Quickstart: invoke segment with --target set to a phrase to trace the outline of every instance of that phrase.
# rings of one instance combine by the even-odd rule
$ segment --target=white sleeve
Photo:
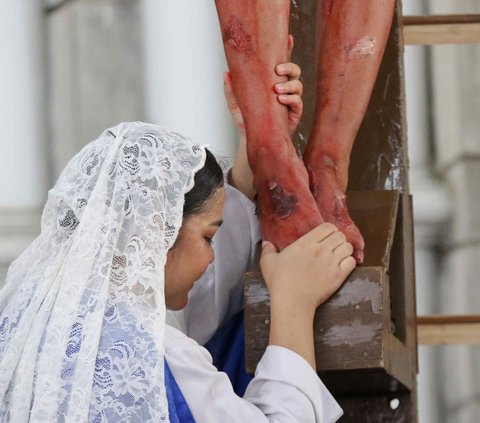
[[[218,371],[212,364],[212,359],[208,351],[176,329],[167,325],[165,357],[196,422],[201,423],[238,423],[242,422],[257,423],[263,422],[278,423],[315,423],[335,423],[343,412],[315,372],[303,358],[291,350],[278,346],[269,346],[258,365],[254,378],[250,383],[243,398],[236,395],[226,374]]]
[[[210,265],[205,273],[195,284],[189,294],[189,302],[186,308],[178,312],[168,312],[168,323],[178,328],[201,344],[205,344],[220,326],[243,307],[243,279],[244,273],[251,270],[255,260],[256,247],[261,238],[259,222],[255,214],[255,204],[239,191],[226,183],[226,197],[223,218],[224,222],[217,232],[213,241],[215,256],[214,262]]]

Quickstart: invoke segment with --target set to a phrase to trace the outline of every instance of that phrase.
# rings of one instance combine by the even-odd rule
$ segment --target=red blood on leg
[[[279,103],[273,88],[275,84],[287,80],[275,74],[275,65],[287,62],[288,30],[290,0],[266,0],[246,1],[216,0],[216,5],[222,31],[225,51],[232,79],[233,89],[243,116],[247,138],[247,152],[249,163],[254,175],[254,182],[257,192],[259,216],[264,238],[272,242],[281,250],[323,221],[310,191],[308,183],[308,175],[302,161],[297,155],[290,138],[287,108]]]
[[[363,261],[364,241],[358,229],[349,216],[345,199],[345,192],[347,187],[349,159],[353,143],[369,102],[389,32],[394,10],[394,0],[370,0],[366,2],[355,0],[327,1],[323,5],[318,16],[318,57],[315,123],[304,154],[304,161],[309,174],[311,189],[323,218],[339,227],[354,246],[354,255],[358,263]]]
[[[231,15],[228,24],[223,31],[223,38],[227,44],[239,53],[243,55],[245,62],[253,52],[253,47],[251,38],[243,29],[242,23],[238,17]]]

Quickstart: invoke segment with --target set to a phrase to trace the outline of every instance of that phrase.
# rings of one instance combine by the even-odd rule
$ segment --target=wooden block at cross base
[[[345,423],[374,422],[386,422],[390,423],[397,422],[413,423],[417,422],[416,411],[417,406],[416,401],[416,396],[413,391],[403,393],[364,395],[336,397],[345,414],[338,422]]]
[[[410,196],[394,191],[349,192],[349,209],[353,219],[358,225],[366,241],[365,264],[357,267],[337,293],[317,310],[314,323],[314,331],[317,367],[322,379],[331,391],[339,395],[377,393],[406,392],[414,388],[417,365],[416,360],[415,303],[414,298],[413,261],[408,259],[412,252],[413,242],[411,235],[411,209]],[[245,320],[246,367],[248,372],[253,372],[268,343],[269,323],[269,295],[260,273],[248,273],[245,277],[245,296],[244,300]]]

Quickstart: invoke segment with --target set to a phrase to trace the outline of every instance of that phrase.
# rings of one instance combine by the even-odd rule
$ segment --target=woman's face
[[[225,196],[225,189],[221,186],[205,205],[203,211],[197,214],[193,214],[185,218],[174,246],[168,251],[165,269],[165,300],[167,308],[173,310],[183,309],[188,303],[188,294],[194,283],[205,271],[214,258],[214,254],[211,240],[222,223],[222,219]]]

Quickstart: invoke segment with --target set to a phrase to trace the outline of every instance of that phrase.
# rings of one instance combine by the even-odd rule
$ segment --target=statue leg
[[[364,241],[358,229],[349,216],[346,204],[345,193],[347,187],[349,159],[354,140],[367,108],[381,61],[392,21],[395,0],[371,0],[367,1],[349,0],[323,0],[323,5],[319,8],[317,28],[318,55],[315,122],[304,155],[304,160],[310,179],[310,187],[322,216],[326,221],[336,224],[345,234],[354,247],[354,256],[359,263],[363,261]]]
[[[272,242],[281,250],[323,221],[309,189],[308,176],[302,160],[298,157],[292,144],[289,130],[287,108],[278,102],[273,87],[282,80],[274,71],[276,64],[287,62],[290,0],[260,0],[250,1],[216,0],[216,6],[219,17],[225,51],[232,79],[233,89],[243,116],[247,139],[247,153],[250,166],[253,172],[259,210],[259,217],[264,238]]]

